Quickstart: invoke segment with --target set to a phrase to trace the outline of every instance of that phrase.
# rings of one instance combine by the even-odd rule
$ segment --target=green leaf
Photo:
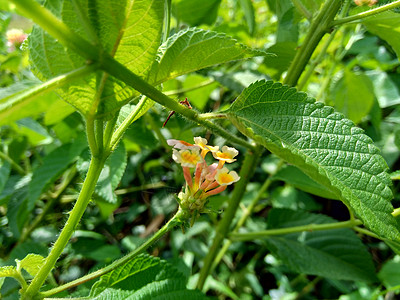
[[[370,78],[373,85],[375,94],[381,108],[384,108],[400,104],[400,96],[398,88],[395,84],[390,78],[386,72],[378,71],[370,71],[365,74]]]
[[[375,271],[372,259],[366,248],[354,232],[349,229],[335,229],[323,231],[310,231],[294,234],[290,234],[279,237],[269,237],[266,241],[267,247],[287,265],[291,269],[295,272],[321,276],[334,279],[345,280],[364,281],[371,282],[376,281]],[[285,209],[274,209],[269,213],[268,222],[268,229],[284,228],[312,224],[322,224],[336,222],[329,217],[300,211],[293,211]]]
[[[346,69],[343,75],[336,83],[333,87],[329,96],[329,101],[334,105],[336,109],[344,114],[348,118],[357,124],[370,112],[374,102],[374,92],[371,81],[366,75],[354,73],[353,71]]]
[[[74,143],[66,144],[59,147],[43,158],[43,163],[33,171],[32,179],[29,185],[28,211],[32,210],[35,202],[49,185],[55,181],[78,157],[87,145],[85,136],[80,136]]]
[[[43,95],[40,97],[32,98],[16,99],[18,95],[26,91],[38,84],[38,80],[26,80],[10,85],[9,87],[0,89],[0,125],[10,124],[14,121],[27,117],[31,117],[36,116],[46,111],[48,107],[56,101],[58,97],[54,93],[50,93]]]
[[[26,270],[30,275],[35,276],[38,272],[43,264],[44,264],[45,258],[40,255],[36,254],[28,254],[22,261],[17,260],[17,269],[21,269],[22,268]]]
[[[298,168],[293,166],[285,166],[278,171],[278,173],[273,176],[273,180],[281,180],[299,189],[304,191],[318,196],[323,198],[332,199],[338,200],[337,196],[331,192],[328,188],[319,184],[313,180],[305,174]]]
[[[0,267],[0,277],[17,277],[19,274],[15,267],[11,266],[2,266],[4,267]]]
[[[191,26],[196,26],[202,24],[206,24],[210,25],[214,23],[217,17],[219,7],[221,0],[210,0],[206,1],[202,0],[175,0],[172,7],[173,9],[173,14],[179,19]]]
[[[398,261],[390,260],[385,263],[379,273],[378,276],[379,277],[386,288],[389,289],[396,287],[397,287],[398,290],[400,287],[400,262]]]
[[[355,127],[353,123],[329,107],[315,101],[304,93],[298,92],[293,88],[269,81],[260,81],[253,84],[243,91],[227,112],[228,117],[234,122],[241,132],[265,146],[268,150],[299,168],[312,179],[326,187],[354,211],[355,215],[362,220],[365,225],[380,236],[395,240],[400,237],[397,222],[391,214],[393,208],[390,202],[393,196],[390,188],[391,182],[386,170],[387,165],[377,148],[369,137],[365,135],[362,129]]]
[[[196,28],[190,28],[179,32],[169,38],[160,48],[158,54],[158,63],[154,65],[152,72],[152,81],[159,83],[178,76],[214,65],[225,63],[231,61],[244,59],[257,56],[264,56],[269,55],[265,52],[260,50],[252,49],[223,34],[211,31],[208,31]]]
[[[207,299],[201,292],[193,290],[186,290],[186,278],[173,266],[165,261],[146,255],[140,255],[127,263],[102,276],[93,286],[90,295],[91,299],[172,299]]]
[[[382,13],[381,13],[372,17],[366,18],[363,20],[363,24],[367,27],[368,31],[378,36],[382,39],[388,42],[393,48],[396,53],[398,58],[400,59],[400,40],[398,37],[400,33],[400,19],[399,14],[391,11],[387,11]]]
[[[95,195],[99,197],[105,201],[111,203],[117,203],[117,198],[114,192],[120,181],[125,170],[127,163],[127,154],[123,143],[121,143],[106,161],[104,166],[99,177],[95,190]],[[90,157],[89,152],[85,152],[83,158],[79,159],[77,167],[80,173],[84,176],[87,172],[89,167],[90,161]]]
[[[251,0],[240,0],[240,4],[243,11],[250,35],[253,36],[256,26],[255,15],[254,8]]]
[[[10,175],[11,167],[10,163],[6,161],[0,160],[0,196],[2,192]]]
[[[104,0],[89,1],[85,0],[72,1],[47,1],[45,6],[60,18],[73,30],[88,40],[101,45],[105,51],[136,74],[145,79],[157,52],[161,35],[164,10],[164,0],[123,1],[117,0],[108,1]],[[50,36],[40,28],[35,26],[30,36],[29,44],[31,64],[34,72],[42,81],[73,70],[86,64],[85,60],[72,51],[64,48],[60,43]],[[102,78],[97,74],[91,74],[63,87],[58,92],[63,99],[71,104],[84,115],[90,113],[97,87],[102,84],[95,78]],[[97,111],[97,117],[109,117],[134,96],[138,93],[120,81],[107,75],[106,80]],[[75,1],[79,5],[74,5]]]

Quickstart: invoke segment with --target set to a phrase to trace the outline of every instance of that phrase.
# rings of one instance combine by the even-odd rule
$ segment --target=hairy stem
[[[45,281],[71,237],[83,214],[90,200],[100,174],[105,162],[105,158],[100,158],[92,157],[87,175],[82,187],[82,189],[76,203],[73,208],[66,223],[59,236],[46,259],[44,264],[34,278],[21,298],[25,300],[33,299]]]
[[[246,187],[257,165],[258,160],[262,152],[262,148],[259,145],[254,152],[247,152],[239,175],[241,178],[235,185],[228,207],[224,212],[223,216],[218,225],[213,242],[204,260],[204,264],[200,272],[200,276],[196,287],[201,290],[203,287],[207,277],[212,271],[212,264],[218,252],[223,241],[229,233],[232,222],[246,189]]]
[[[183,210],[178,210],[178,212],[160,229],[150,238],[135,250],[123,257],[115,261],[111,264],[105,267],[87,275],[68,283],[58,287],[41,293],[40,296],[47,297],[76,286],[99,277],[107,273],[128,262],[141,253],[153,245],[163,236],[177,225],[181,224],[182,219],[185,219]]]

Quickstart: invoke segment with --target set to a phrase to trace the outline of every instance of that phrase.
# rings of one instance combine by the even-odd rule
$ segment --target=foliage
[[[89,299],[383,299],[400,293],[399,169],[400,147],[400,48],[398,37],[400,1],[274,0],[229,0],[51,1],[13,0],[0,3],[0,247],[0,299],[80,298]],[[233,163],[229,170],[224,163]]]

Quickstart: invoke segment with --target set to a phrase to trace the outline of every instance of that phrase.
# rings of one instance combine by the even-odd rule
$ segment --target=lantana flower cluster
[[[194,137],[194,145],[187,142],[173,139],[167,140],[168,145],[174,147],[172,156],[175,162],[179,163],[182,167],[186,185],[184,189],[178,194],[178,199],[181,209],[188,211],[190,215],[195,216],[199,213],[203,212],[208,197],[220,193],[226,189],[228,185],[232,184],[240,179],[238,175],[235,171],[231,171],[223,165],[236,161],[235,157],[240,153],[235,148],[224,146],[220,150],[218,146],[207,145],[208,141],[204,138],[200,137]],[[205,158],[209,151],[218,162],[208,165]],[[192,176],[192,169],[194,171]]]

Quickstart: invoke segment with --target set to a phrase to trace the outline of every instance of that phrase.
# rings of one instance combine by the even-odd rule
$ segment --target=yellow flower
[[[215,179],[218,184],[222,186],[229,185],[233,183],[238,181],[240,178],[236,172],[234,171],[230,171],[225,167],[221,169],[218,169],[216,175],[215,174]]]
[[[197,163],[202,162],[203,158],[201,156],[199,152],[201,150],[197,147],[193,149],[187,149],[179,150],[173,149],[173,154],[172,156],[175,161],[175,162],[180,163],[182,167],[188,167],[192,168],[196,166]]]
[[[219,160],[220,162],[224,162],[231,163],[237,160],[232,158],[238,155],[239,151],[232,147],[223,146],[221,151],[214,152],[212,153],[215,159]]]
[[[208,141],[204,138],[200,137],[194,137],[195,145],[199,146],[202,150],[203,152],[204,150],[206,154],[208,151],[217,152],[219,150],[219,146],[215,146],[207,145]]]

